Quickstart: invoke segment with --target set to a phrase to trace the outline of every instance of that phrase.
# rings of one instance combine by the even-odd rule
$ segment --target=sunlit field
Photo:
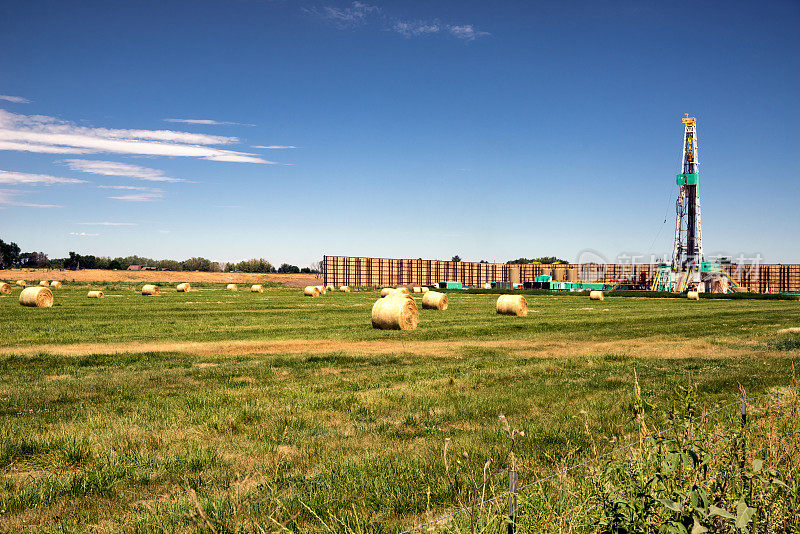
[[[55,306],[45,309],[20,307],[17,290],[0,300],[0,531],[153,532],[401,531],[469,503],[467,468],[476,473],[486,497],[506,491],[509,463],[516,462],[520,485],[610,450],[641,435],[636,413],[646,413],[651,427],[674,424],[665,415],[692,397],[699,414],[737,402],[740,383],[751,397],[792,389],[794,366],[800,363],[800,302],[776,300],[699,300],[610,297],[599,303],[577,295],[528,295],[528,317],[497,316],[494,295],[450,292],[448,311],[420,310],[419,328],[409,332],[374,330],[369,315],[379,291],[364,290],[307,298],[297,289],[267,287],[263,294],[226,291],[222,284],[202,284],[189,293],[176,293],[174,285],[162,285],[160,297],[146,297],[132,284],[70,283],[54,291]],[[520,493],[520,532],[535,532],[574,506],[555,484],[544,492]],[[480,528],[496,533],[502,512],[485,510]],[[736,409],[719,411],[707,424],[736,425]],[[469,531],[469,517],[442,522],[434,528]],[[461,473],[445,472],[444,446],[447,437],[451,463],[462,460]],[[501,415],[525,436],[515,435],[513,455]],[[596,476],[578,469],[565,478],[566,486]],[[598,526],[588,520],[558,528],[591,531]],[[104,289],[104,300],[86,299],[88,289]],[[792,428],[776,421],[775,432],[791,435]],[[634,372],[646,406],[635,398]],[[484,482],[483,468],[490,457],[493,461]],[[753,403],[754,417],[768,409]]]

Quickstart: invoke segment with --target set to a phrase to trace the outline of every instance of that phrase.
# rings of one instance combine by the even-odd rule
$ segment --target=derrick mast
[[[698,193],[698,151],[696,125],[696,118],[687,115],[683,118],[684,132],[682,158],[680,172],[676,177],[679,192],[676,204],[676,223],[672,267],[676,271],[686,271],[688,277],[690,272],[698,273],[703,257],[700,211],[700,203]]]

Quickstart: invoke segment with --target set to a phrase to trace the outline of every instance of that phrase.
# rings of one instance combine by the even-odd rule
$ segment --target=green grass
[[[529,295],[527,318],[496,316],[493,295],[451,293],[448,312],[421,310],[420,328],[412,332],[372,330],[368,314],[378,292],[333,293],[314,299],[301,296],[301,290],[271,289],[262,294],[204,290],[182,294],[164,289],[160,297],[143,297],[128,284],[106,287],[107,299],[87,300],[88,285],[70,284],[55,292],[56,305],[49,309],[23,308],[14,296],[0,298],[0,348],[17,349],[40,345],[99,343],[89,354],[35,349],[24,354],[0,353],[0,531],[216,531],[305,530],[364,531],[396,531],[457,504],[441,463],[444,438],[451,438],[454,452],[466,451],[477,466],[494,456],[500,468],[506,440],[497,419],[500,413],[527,435],[516,444],[516,455],[527,466],[520,483],[591,456],[595,446],[603,453],[629,438],[636,429],[633,419],[633,374],[636,369],[645,397],[659,407],[671,404],[675,387],[695,383],[702,406],[711,409],[734,400],[739,382],[754,396],[791,383],[792,364],[800,361],[796,334],[776,335],[777,330],[800,325],[800,303],[791,301],[647,299],[611,298],[599,303],[575,296]],[[308,350],[281,351],[279,346],[200,355],[178,349],[103,351],[103,344],[235,341],[308,340]],[[373,340],[397,341],[378,350],[367,350]],[[722,411],[721,422],[735,414]]]

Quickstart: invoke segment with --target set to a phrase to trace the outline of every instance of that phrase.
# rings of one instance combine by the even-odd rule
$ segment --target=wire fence
[[[590,464],[604,459],[642,443],[646,440],[657,437],[674,428],[674,425],[663,428],[659,431],[650,433],[637,440],[564,469],[560,470],[518,487],[513,493],[518,494],[525,490]],[[507,491],[498,495],[420,524],[401,532],[401,534],[409,534],[458,516],[463,513],[472,511],[512,495],[511,491]],[[706,418],[738,405],[742,407],[742,415],[745,416],[748,402],[774,397],[786,392],[779,390],[773,392],[751,397],[743,395],[740,399],[703,414]],[[540,534],[549,530],[558,524],[566,523],[584,515],[599,507],[601,503],[597,503],[589,508],[565,518],[561,518],[548,524],[533,534]],[[768,448],[768,445],[755,453],[759,454]]]

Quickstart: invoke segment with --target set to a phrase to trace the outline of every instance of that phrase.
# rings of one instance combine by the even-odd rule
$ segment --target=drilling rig
[[[683,119],[684,131],[680,171],[676,176],[676,182],[679,188],[676,206],[675,240],[671,265],[663,264],[657,268],[652,286],[653,290],[681,292],[691,289],[713,292],[728,292],[732,282],[718,263],[706,262],[704,258],[701,228],[700,201],[698,193],[699,164],[696,119],[685,114]]]
[[[703,261],[703,253],[700,210],[700,200],[698,194],[698,150],[696,124],[696,118],[686,115],[682,121],[684,125],[684,130],[681,171],[676,177],[679,192],[676,204],[676,221],[672,268],[677,272],[685,272],[695,274],[699,272],[700,265]]]

